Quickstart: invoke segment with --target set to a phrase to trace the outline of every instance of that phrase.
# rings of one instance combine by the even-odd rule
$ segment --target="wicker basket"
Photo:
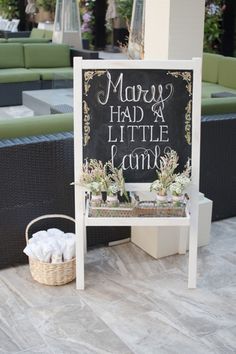
[[[89,210],[89,216],[92,217],[131,217],[135,216],[135,206],[127,203],[123,204],[122,203],[117,207],[110,207],[106,206],[98,207],[93,207],[90,203]]]
[[[184,217],[186,216],[185,209],[185,204],[183,203],[177,203],[179,204],[171,203],[167,202],[160,205],[153,201],[143,201],[138,203],[138,205],[136,209],[136,216],[143,217]]]
[[[29,261],[30,271],[32,276],[34,280],[38,281],[40,283],[48,285],[63,285],[68,283],[74,280],[76,276],[76,259],[74,258],[66,262],[56,263],[50,263],[42,262],[38,260],[29,257]],[[27,225],[25,233],[26,242],[28,245],[29,239],[29,230],[32,225],[38,221],[45,219],[52,218],[62,218],[67,219],[73,222],[75,222],[74,218],[61,214],[52,214],[48,215],[44,215],[37,218],[33,220]]]
[[[136,208],[135,211],[137,217],[153,217],[157,216],[157,207],[155,202],[153,201],[142,201],[138,203]]]

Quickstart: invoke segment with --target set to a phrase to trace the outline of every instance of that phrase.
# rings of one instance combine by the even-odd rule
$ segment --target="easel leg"
[[[197,257],[198,237],[196,230],[193,230],[191,226],[190,228],[189,243],[189,268],[188,273],[189,271],[188,278],[188,288],[196,288],[197,270]]]
[[[187,243],[189,228],[184,226],[179,228],[179,248],[178,253],[181,254],[186,254]]]
[[[76,251],[76,289],[80,290],[84,290],[84,258],[85,244],[86,230],[84,226],[84,218],[80,218],[77,223],[77,229],[76,236],[77,234]]]
[[[84,239],[84,253],[86,256],[87,252],[87,235],[86,231],[87,229],[85,225],[85,222],[84,225],[83,231]]]

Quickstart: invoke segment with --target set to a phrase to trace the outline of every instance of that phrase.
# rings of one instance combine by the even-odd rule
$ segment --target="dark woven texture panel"
[[[225,114],[227,115],[206,116],[202,118],[201,131],[201,137],[200,190],[207,197],[213,201],[213,211],[212,220],[218,220],[231,217],[236,215],[236,114]]]
[[[39,81],[30,81],[32,82],[27,82],[7,83],[1,83],[0,86],[0,107],[5,106],[22,105],[22,93],[23,91],[34,90],[39,90],[41,87],[41,82]]]
[[[34,137],[1,141],[0,146],[0,167],[1,171],[0,194],[0,268],[27,262],[27,258],[22,252],[25,245],[24,233],[27,225],[31,220],[41,215],[59,213],[74,216],[74,192],[73,187],[69,185],[73,180],[73,136],[70,132],[48,136]],[[122,239],[130,237],[130,227],[88,227],[88,246],[92,246],[106,244],[110,241]],[[74,231],[74,225],[67,221],[61,221],[59,218],[38,223],[32,227],[31,233],[52,227],[56,227],[61,229],[66,232]]]

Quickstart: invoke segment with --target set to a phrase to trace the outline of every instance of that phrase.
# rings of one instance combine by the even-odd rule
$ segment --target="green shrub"
[[[204,37],[204,51],[207,52],[218,52],[219,50],[219,45],[221,40],[222,30],[221,25],[223,12],[221,6],[221,1],[219,0],[212,0],[207,3],[205,7],[205,16]]]
[[[120,15],[126,22],[128,29],[130,26],[131,18],[132,16],[133,0],[117,0],[117,3],[118,11]]]
[[[18,0],[0,0],[0,15],[4,17],[5,18],[10,20],[14,18],[18,18],[19,17],[18,4]]]
[[[56,0],[37,0],[36,2],[38,7],[41,7],[46,11],[53,13],[55,13],[56,4]]]

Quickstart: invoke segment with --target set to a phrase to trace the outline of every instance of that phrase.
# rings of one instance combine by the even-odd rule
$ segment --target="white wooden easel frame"
[[[169,61],[146,61],[124,60],[120,61],[96,60],[83,60],[80,58],[74,58],[74,140],[75,172],[75,212],[77,243],[76,248],[76,288],[83,290],[85,286],[84,267],[84,257],[86,250],[86,226],[186,226],[190,226],[189,239],[189,255],[188,288],[196,288],[197,270],[198,219],[198,204],[199,182],[200,149],[201,85],[201,58],[194,58],[193,60]],[[83,158],[83,150],[82,109],[82,94],[83,90],[82,83],[82,69],[152,69],[187,70],[193,70],[192,110],[192,172],[191,195],[191,214],[184,217],[159,217],[147,218],[143,217],[115,218],[97,218],[89,217],[85,205],[85,189],[78,184],[82,170]],[[148,190],[150,184],[126,184],[127,190],[144,191]]]

